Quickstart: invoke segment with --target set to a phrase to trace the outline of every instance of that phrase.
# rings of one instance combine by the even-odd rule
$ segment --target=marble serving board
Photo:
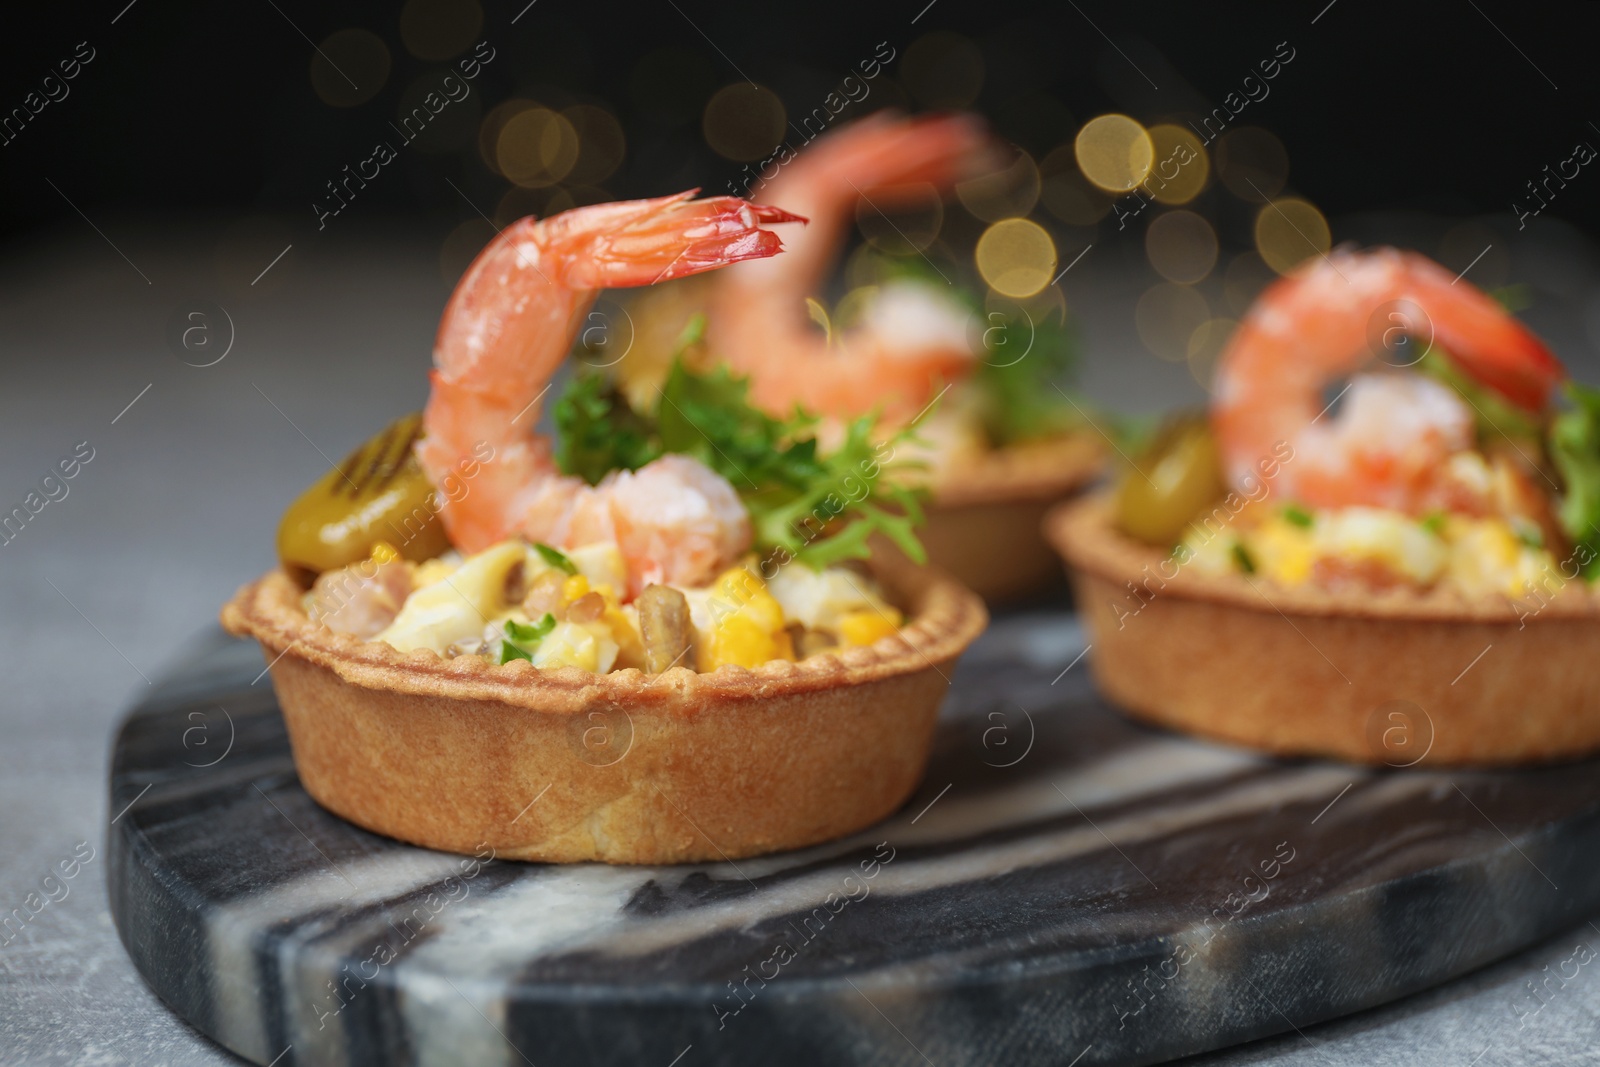
[[[1522,773],[1372,770],[1330,763],[1278,761],[1145,728],[1123,718],[1093,694],[1081,632],[1068,614],[1003,617],[959,665],[924,786],[896,816],[850,839],[782,855],[683,867],[544,866],[433,853],[370,834],[320,809],[299,786],[269,681],[255,646],[213,638],[126,720],[114,747],[109,797],[109,893],[121,939],[152,989],[199,1031],[258,1064],[702,1065],[706,1064],[1071,1065],[1152,1063],[1294,1029],[1399,997],[1468,971],[1571,924],[1600,905],[1600,770],[1593,762]]]

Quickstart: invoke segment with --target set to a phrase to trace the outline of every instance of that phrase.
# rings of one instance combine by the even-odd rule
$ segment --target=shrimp
[[[779,253],[782,242],[759,224],[804,221],[780,209],[723,196],[695,201],[693,190],[673,196],[576,208],[541,221],[528,217],[506,227],[469,266],[445,309],[435,343],[431,391],[423,416],[424,437],[415,448],[420,464],[436,486],[459,471],[467,485],[461,496],[440,500],[441,518],[453,544],[470,554],[517,533],[561,548],[614,539],[627,562],[632,593],[651,583],[703,585],[751,544],[749,517],[731,484],[698,461],[679,455],[664,456],[634,472],[612,472],[595,487],[558,471],[549,439],[535,431],[542,399],[600,289],[650,284]]]
[[[787,164],[756,198],[792,204],[811,221],[805,232],[793,237],[783,260],[718,277],[712,287],[707,337],[711,350],[751,381],[751,402],[781,416],[798,404],[815,413],[850,418],[880,406],[887,421],[909,418],[926,404],[941,384],[967,375],[974,366],[973,326],[968,312],[916,285],[885,286],[877,307],[869,308],[861,325],[825,337],[808,324],[807,301],[820,287],[853,222],[858,203],[877,210],[913,203],[927,195],[928,185],[945,194],[957,180],[986,170],[992,153],[988,137],[977,120],[966,115],[911,119],[882,112],[826,135]]]
[[[1339,250],[1275,283],[1258,299],[1228,343],[1217,368],[1211,417],[1229,483],[1250,488],[1263,464],[1292,450],[1292,461],[1282,462],[1274,487],[1287,498],[1315,507],[1374,506],[1420,514],[1472,495],[1457,457],[1474,447],[1475,415],[1452,388],[1416,373],[1365,373],[1391,334],[1390,323],[1406,328],[1420,342],[1436,343],[1461,371],[1524,411],[1542,412],[1565,371],[1543,343],[1487,295],[1421,255],[1384,247],[1369,251]],[[1324,389],[1351,375],[1339,413],[1329,416]]]

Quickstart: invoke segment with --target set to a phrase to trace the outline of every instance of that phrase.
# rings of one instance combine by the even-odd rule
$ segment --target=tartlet
[[[943,472],[931,491],[925,523],[919,533],[930,563],[951,575],[992,604],[1047,596],[1062,584],[1060,560],[1041,530],[1048,511],[1095,481],[1103,472],[1104,450],[1088,433],[1076,433],[1045,440],[993,449]]]
[[[1127,712],[1150,723],[1290,756],[1330,756],[1367,764],[1514,765],[1575,758],[1600,749],[1600,689],[1594,685],[1590,658],[1600,643],[1600,600],[1583,582],[1570,582],[1535,613],[1499,598],[1468,599],[1445,590],[1366,592],[1281,587],[1238,575],[1211,575],[1189,568],[1150,586],[1155,595],[1135,600],[1129,589],[1144,582],[1169,555],[1117,532],[1107,496],[1097,495],[1059,507],[1047,518],[1047,534],[1069,564],[1078,604],[1092,647],[1088,663],[1101,690]]]
[[[860,829],[888,815],[909,797],[922,776],[950,665],[987,624],[984,608],[976,596],[936,572],[879,564],[874,573],[910,616],[906,627],[872,645],[746,669],[728,665],[703,675],[681,667],[653,676],[631,669],[599,675],[571,667],[543,671],[521,660],[498,666],[475,654],[446,659],[423,649],[404,656],[388,646],[333,633],[306,617],[299,586],[278,570],[241,589],[221,614],[228,631],[258,639],[269,662],[302,783],[320,805],[369,830],[427,847],[469,853],[491,847],[502,858],[551,862],[668,863],[729,859],[809,845]]]
[[[552,435],[539,430],[540,405],[601,288],[644,286],[777,254],[783,245],[764,225],[804,221],[784,210],[725,196],[696,200],[692,191],[656,199],[593,205],[511,224],[493,238],[460,279],[441,319],[425,411],[396,421],[317,482],[285,512],[278,538],[280,568],[240,590],[221,613],[224,627],[261,643],[285,719],[297,770],[308,793],[329,810],[373,831],[435,849],[550,862],[660,863],[714,860],[808,845],[860,829],[894,810],[921,779],[950,665],[987,623],[978,598],[932,570],[860,563],[878,531],[915,554],[914,515],[877,506],[872,492],[903,505],[910,496],[876,479],[892,466],[861,421],[833,448],[820,447],[805,412],[775,420],[747,403],[748,381],[673,364],[653,411],[632,410],[594,376],[574,377],[554,404]]]
[[[1061,508],[1047,519],[1048,532],[1072,571],[1092,649],[1092,670],[1108,697],[1141,719],[1285,756],[1330,756],[1393,767],[1426,764],[1516,765],[1577,758],[1600,750],[1600,694],[1589,675],[1600,632],[1600,390],[1572,381],[1555,355],[1500,301],[1416,252],[1345,248],[1303,263],[1260,295],[1223,348],[1206,416],[1171,419],[1108,495]]]

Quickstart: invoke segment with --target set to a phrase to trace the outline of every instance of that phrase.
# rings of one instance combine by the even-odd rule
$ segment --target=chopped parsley
[[[514,659],[532,661],[532,652],[536,650],[538,645],[555,627],[557,621],[552,614],[547,613],[536,623],[523,625],[508,619],[504,625],[504,637],[501,643],[499,663],[503,665]]]
[[[557,549],[547,544],[540,542],[536,542],[532,545],[536,551],[546,563],[570,576],[578,575],[578,569],[569,557]]]
[[[1250,553],[1242,541],[1235,540],[1232,546],[1231,553],[1234,560],[1242,571],[1246,574],[1254,574],[1256,570],[1256,565]]]
[[[823,455],[814,434],[818,419],[799,410],[779,419],[748,403],[749,381],[722,367],[703,373],[688,368],[680,353],[703,331],[703,317],[697,316],[686,330],[653,412],[635,412],[599,373],[577,377],[555,405],[558,466],[595,484],[610,470],[635,470],[667,452],[692,456],[729,481],[750,513],[757,547],[783,552],[818,569],[840,560],[869,557],[868,539],[880,532],[919,564],[927,558],[913,530],[923,519],[918,493],[882,477],[886,470],[912,466],[892,461],[897,446],[915,440],[913,425],[880,442],[873,437],[876,416],[865,416],[848,423],[842,444]]]
[[[1296,504],[1288,504],[1282,510],[1282,515],[1285,520],[1298,527],[1309,528],[1314,525],[1314,516],[1310,511]]]
[[[1419,524],[1423,530],[1436,536],[1442,535],[1447,521],[1447,514],[1442,511],[1434,511],[1422,519]]]

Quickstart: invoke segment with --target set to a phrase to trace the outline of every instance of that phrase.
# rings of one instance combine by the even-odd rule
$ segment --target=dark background
[[[1121,109],[1145,122],[1214,106],[1284,40],[1297,57],[1239,121],[1271,128],[1289,149],[1290,187],[1330,215],[1375,208],[1415,208],[1456,216],[1507,211],[1545,167],[1567,158],[1580,139],[1600,148],[1594,57],[1595,4],[1532,5],[1482,0],[1423,5],[1316,0],[1288,5],[1026,4],[940,0],[842,6],[713,6],[701,0],[630,3],[486,3],[482,31],[498,55],[474,86],[480,113],[516,94],[554,105],[590,101],[611,108],[626,129],[628,155],[603,188],[614,196],[658,194],[696,183],[717,190],[741,168],[709,149],[699,129],[703,103],[717,88],[749,78],[778,92],[794,117],[812,106],[883,40],[900,54],[926,31],[954,31],[976,42],[984,56],[984,81],[975,106],[1037,158],[1098,112]],[[0,233],[10,237],[80,219],[68,199],[98,224],[128,213],[279,213],[295,235],[317,232],[311,203],[343,166],[363,158],[394,116],[405,86],[439,65],[409,56],[399,34],[401,4],[246,0],[228,5],[114,0],[6,10],[0,108],[10,110],[84,40],[96,51],[62,101],[48,105],[0,154]],[[402,153],[397,176],[374,182],[349,212],[373,220],[397,213],[443,232],[473,213],[446,178],[482,204],[495,204],[508,184],[484,165],[470,140],[464,151]],[[380,93],[357,107],[331,107],[317,97],[309,77],[314,42],[351,25],[366,28],[386,41],[394,64]],[[1593,234],[1600,226],[1600,178],[1583,171],[1546,211]],[[867,107],[895,98],[893,63]]]

